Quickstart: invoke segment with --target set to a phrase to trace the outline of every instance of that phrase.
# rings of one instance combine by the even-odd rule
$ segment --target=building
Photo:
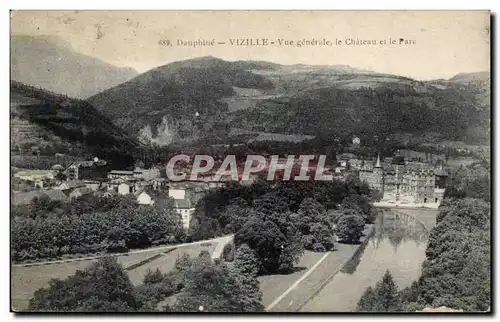
[[[355,136],[354,136],[352,140],[352,145],[355,147],[359,147],[360,145],[360,138]]]
[[[124,179],[126,180],[135,178],[134,173],[134,171],[120,170],[112,170],[108,173],[107,177],[109,180],[120,179]]]
[[[56,175],[55,171],[51,170],[23,170],[25,171],[20,171],[14,174],[14,178],[24,181],[30,184],[35,188],[43,189],[47,185],[43,182],[48,182],[54,180]]]
[[[172,207],[173,199],[169,197],[166,192],[153,189],[150,185],[146,187],[144,187],[137,191],[135,193],[137,199],[137,203],[144,205],[154,205],[159,208],[163,208]]]
[[[152,205],[154,204],[154,200],[152,195],[147,191],[143,190],[139,192],[137,196],[137,203],[143,205]]]
[[[161,177],[161,173],[159,169],[155,167],[148,169],[142,169],[138,167],[133,171],[133,176],[137,179],[141,179],[146,181],[150,181]]]
[[[93,180],[104,181],[107,177],[109,170],[109,166],[107,162],[103,160],[99,160],[98,158],[94,158],[94,160],[90,161],[80,161],[72,163],[68,166],[66,170],[67,180]]]
[[[377,160],[375,165],[372,169],[364,167],[359,170],[359,176],[361,180],[368,183],[372,189],[378,190],[383,193],[384,191],[384,172],[380,162],[380,156],[377,156]]]
[[[425,163],[409,162],[405,162],[403,157],[397,157],[393,158],[391,163],[381,163],[378,156],[375,165],[366,164],[359,172],[359,176],[361,180],[367,182],[371,188],[379,190],[383,195],[383,200],[396,201],[404,203],[425,204],[433,203],[438,205],[442,200],[444,195],[447,173],[440,168],[435,168],[431,165]]]
[[[108,191],[112,191],[120,195],[127,195],[131,193],[135,193],[137,191],[142,187],[137,179],[133,178],[122,178],[124,177],[116,179],[111,180],[106,183]]]
[[[136,192],[136,187],[134,182],[127,181],[123,181],[116,186],[116,190],[119,195],[128,195],[128,194]]]
[[[174,202],[174,209],[177,213],[181,215],[183,226],[186,230],[189,229],[189,224],[191,219],[191,215],[195,212],[195,208],[189,200],[190,199],[175,199]]]

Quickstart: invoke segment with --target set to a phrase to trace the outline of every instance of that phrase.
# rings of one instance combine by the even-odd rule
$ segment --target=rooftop
[[[134,171],[120,170],[112,170],[108,173],[112,174],[121,175],[133,175],[134,173]]]

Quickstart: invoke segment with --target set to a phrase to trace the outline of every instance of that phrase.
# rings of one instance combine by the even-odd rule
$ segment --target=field
[[[97,260],[85,260],[63,263],[24,267],[15,266],[11,268],[11,293],[12,309],[21,311],[26,309],[35,291],[43,287],[47,287],[50,280],[55,278],[60,279],[64,279],[72,275],[78,270],[83,269]],[[211,254],[215,247],[216,243],[202,244],[181,247],[171,250],[172,249],[155,250],[150,252],[134,253],[121,256],[118,256],[118,261],[125,269],[129,268],[133,265],[141,265],[128,271],[129,277],[134,285],[140,284],[144,276],[148,269],[154,269],[158,268],[164,272],[171,270],[174,266],[176,258],[184,253],[186,253],[192,256],[197,256],[203,250],[208,250]],[[145,262],[150,258],[157,258],[149,262]],[[143,265],[140,264],[145,261]]]

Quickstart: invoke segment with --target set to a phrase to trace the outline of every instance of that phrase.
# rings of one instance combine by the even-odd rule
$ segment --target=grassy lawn
[[[43,287],[47,287],[49,280],[55,278],[60,279],[64,279],[74,274],[77,270],[81,270],[97,260],[87,260],[83,261],[26,267],[11,267],[11,289],[12,309],[21,311],[26,309],[35,291]],[[148,268],[153,270],[157,268],[165,272],[173,268],[175,263],[176,258],[185,252],[192,256],[197,256],[201,250],[206,249],[211,253],[214,249],[217,243],[212,243],[208,246],[196,245],[178,248],[144,265],[128,271],[130,279],[134,285],[140,284]],[[124,269],[158,254],[166,252],[168,250],[156,250],[154,251],[118,256],[118,262],[122,264]]]
[[[270,304],[285,291],[310,268],[325,254],[323,253],[317,253],[310,251],[305,251],[300,261],[296,266],[296,271],[290,274],[284,275],[277,275],[279,274],[272,275],[260,276],[258,277],[260,284],[260,289],[262,293],[262,302],[265,307]]]
[[[63,279],[75,273],[79,269],[83,269],[89,265],[93,261],[80,261],[76,262],[36,266],[28,267],[11,267],[11,290],[12,310],[25,310],[28,306],[29,301],[32,297],[35,291],[40,288],[48,286],[49,280],[53,278]]]

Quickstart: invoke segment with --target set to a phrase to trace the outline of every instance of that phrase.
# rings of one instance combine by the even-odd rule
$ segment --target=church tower
[[[373,170],[373,188],[374,188],[378,190],[382,193],[383,196],[384,190],[384,172],[380,162],[380,154],[379,156],[378,154],[376,163]]]

